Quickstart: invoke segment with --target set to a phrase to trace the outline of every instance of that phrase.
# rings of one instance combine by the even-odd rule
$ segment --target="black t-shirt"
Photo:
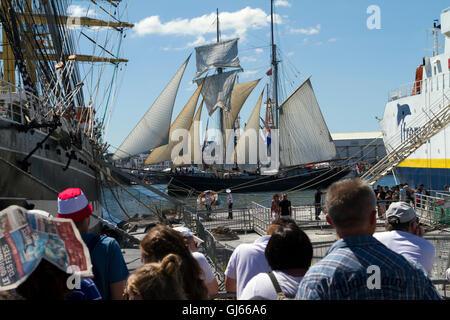
[[[321,197],[322,193],[321,191],[317,191],[315,194],[315,202],[316,204],[320,204],[321,202]]]
[[[291,202],[288,200],[284,200],[280,201],[279,205],[281,209],[281,215],[290,215],[289,207],[291,207]]]

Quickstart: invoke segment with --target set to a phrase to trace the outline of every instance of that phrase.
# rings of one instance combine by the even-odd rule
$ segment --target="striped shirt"
[[[330,249],[325,257],[309,269],[299,287],[296,299],[301,300],[426,300],[437,300],[441,298],[422,266],[390,250],[372,236],[366,235],[343,238],[336,242]]]

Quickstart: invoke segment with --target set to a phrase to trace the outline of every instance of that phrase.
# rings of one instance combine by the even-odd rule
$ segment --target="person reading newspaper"
[[[54,218],[35,212],[30,211],[18,206],[11,206],[0,212],[0,292],[13,290],[25,299],[66,299],[72,294],[74,289],[83,291],[82,286],[85,290],[89,282],[81,284],[85,278],[93,277],[92,268],[89,252],[72,220]],[[90,298],[98,299],[98,295]]]

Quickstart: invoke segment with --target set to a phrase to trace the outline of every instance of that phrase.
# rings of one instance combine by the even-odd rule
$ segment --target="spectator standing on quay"
[[[247,283],[255,276],[260,273],[267,273],[271,271],[271,269],[265,257],[265,250],[271,236],[280,226],[284,224],[284,220],[280,219],[273,221],[267,230],[267,234],[261,237],[251,244],[240,244],[233,252],[229,260],[225,273],[225,288],[227,292],[235,293],[238,300],[242,292]]]
[[[273,199],[271,203],[271,218],[272,220],[276,220],[280,218],[280,214],[281,212],[279,196],[278,194],[274,194],[273,197]]]
[[[202,278],[202,271],[198,263],[194,258],[187,246],[184,237],[178,232],[169,227],[162,225],[157,225],[150,230],[142,240],[140,244],[141,260],[144,264],[149,263],[162,261],[168,254],[177,254],[181,259],[181,266],[183,289],[186,295],[189,300],[203,300],[208,298],[208,290]]]
[[[330,249],[325,257],[309,269],[299,287],[297,298],[303,300],[360,300],[364,299],[379,300],[414,300],[442,299],[441,298],[422,266],[389,249],[372,236],[376,228],[376,198],[372,188],[365,182],[358,178],[342,180],[334,183],[328,189],[326,202],[327,212],[326,217],[328,222],[336,228],[338,240]]]
[[[265,256],[269,265],[273,271],[270,273],[261,273],[252,278],[245,287],[240,297],[241,300],[250,300],[258,298],[272,300],[283,300],[287,298],[294,298],[300,283],[304,275],[310,266],[313,254],[313,250],[311,242],[306,234],[292,221],[281,227],[273,233],[269,241],[265,250]]]
[[[292,216],[292,210],[291,203],[287,198],[287,194],[285,193],[283,193],[282,198],[282,200],[279,205],[281,209],[281,212],[280,217],[283,219],[290,219]]]
[[[386,210],[385,201],[384,202],[386,194],[382,187],[379,184],[377,187],[376,198],[377,196],[377,198],[378,218],[384,218]]]
[[[209,296],[217,295],[218,289],[218,283],[213,271],[205,256],[202,253],[198,252],[198,246],[202,244],[204,241],[193,234],[189,228],[185,227],[177,227],[173,230],[180,232],[184,237],[187,243],[188,248],[191,253],[197,262],[202,270],[202,275],[201,277],[204,281],[207,287]]]
[[[149,263],[142,266],[133,272],[128,279],[124,294],[124,298],[127,300],[187,300],[183,290],[180,267],[181,267],[181,258],[174,254],[169,254],[159,263]]]
[[[408,185],[406,184],[400,184],[399,195],[399,200],[397,201],[403,202],[407,202],[407,196],[406,187],[408,187]]]
[[[314,197],[315,201],[315,218],[316,220],[320,220],[320,217],[319,217],[322,210],[322,194],[324,194],[325,193],[321,191],[321,187],[318,187],[317,189]]]
[[[430,276],[435,258],[435,249],[432,243],[423,238],[424,232],[423,228],[419,224],[419,220],[413,208],[408,204],[404,202],[398,202],[391,205],[386,215],[386,232],[376,233],[373,236],[387,247],[395,252],[400,254],[407,258],[415,261],[423,266]]]
[[[228,219],[233,219],[233,214],[232,210],[233,204],[233,199],[231,194],[231,190],[230,189],[226,189],[227,194],[228,212]]]
[[[120,248],[116,240],[110,237],[102,236],[88,233],[90,217],[92,213],[92,207],[80,188],[70,188],[65,190],[58,195],[58,218],[72,219],[80,232],[83,240],[86,244],[90,253],[93,266],[94,282],[104,300],[121,300],[126,281],[129,273]]]
[[[213,197],[211,192],[209,191],[205,193],[205,205],[207,212],[207,218],[210,219],[210,216],[212,211],[212,207]]]

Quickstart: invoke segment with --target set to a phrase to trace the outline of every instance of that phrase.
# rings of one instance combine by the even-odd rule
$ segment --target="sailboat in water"
[[[266,118],[262,129],[260,116],[264,90],[261,94],[241,135],[235,130],[239,114],[246,100],[259,83],[260,79],[243,83],[236,83],[238,72],[242,71],[238,55],[238,38],[222,42],[217,31],[217,42],[195,48],[197,72],[194,79],[198,87],[171,125],[170,121],[179,85],[190,57],[183,64],[155,102],[114,154],[113,160],[151,151],[145,162],[145,166],[172,160],[174,167],[188,167],[192,170],[172,172],[168,188],[170,193],[184,194],[209,190],[219,191],[229,189],[233,192],[282,191],[326,186],[348,174],[347,168],[328,164],[336,156],[336,149],[321,112],[309,77],[279,107],[278,102],[278,62],[276,56],[276,47],[273,40],[273,9],[272,12],[272,97],[267,91],[267,101]],[[200,145],[200,127],[199,122],[204,106],[211,117],[216,112],[219,116],[219,131],[222,138],[219,142]],[[203,98],[197,111],[196,107],[200,100],[201,95]],[[217,29],[219,30],[219,18],[217,14]],[[203,171],[191,169],[203,167]],[[207,74],[212,70],[216,70],[214,74]]]

